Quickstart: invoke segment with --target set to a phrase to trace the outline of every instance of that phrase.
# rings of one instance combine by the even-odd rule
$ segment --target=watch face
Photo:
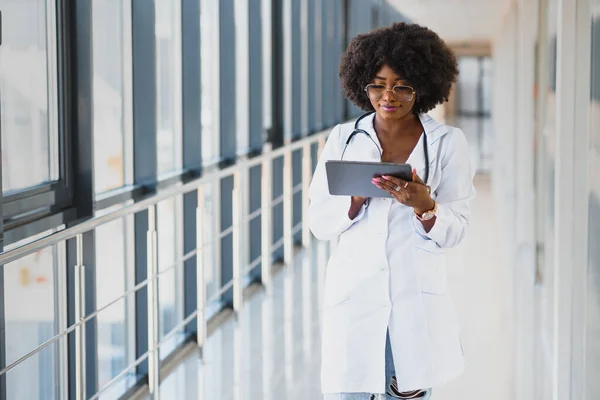
[[[427,212],[423,213],[423,214],[421,218],[424,220],[429,220],[433,218],[434,214],[435,213],[430,212]]]

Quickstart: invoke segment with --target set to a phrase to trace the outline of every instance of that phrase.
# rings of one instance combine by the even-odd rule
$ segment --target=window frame
[[[91,43],[84,43],[76,37],[76,14],[78,10],[65,0],[58,0],[52,5],[47,0],[48,10],[56,12],[54,16],[48,17],[56,19],[54,45],[48,51],[55,51],[57,94],[56,102],[57,112],[57,135],[58,143],[50,144],[58,147],[58,179],[22,189],[2,193],[2,212],[4,244],[10,244],[61,225],[67,225],[79,219],[91,216],[92,205],[89,194],[79,189],[88,185],[83,182],[88,179],[82,177],[89,168],[89,152],[92,148],[90,129],[80,129],[91,122],[91,115],[84,110],[77,110],[77,97],[90,93],[89,68],[81,64],[81,58],[71,56],[72,50]]]

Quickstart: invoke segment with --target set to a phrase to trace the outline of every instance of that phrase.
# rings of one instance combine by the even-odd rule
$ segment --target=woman
[[[323,310],[322,353],[322,390],[326,399],[352,400],[430,398],[431,388],[457,377],[464,369],[458,321],[447,291],[445,249],[457,246],[463,238],[470,218],[469,201],[475,196],[468,146],[462,130],[436,122],[425,113],[446,100],[458,74],[455,56],[435,33],[419,25],[400,23],[356,37],[350,44],[341,62],[339,76],[346,96],[363,110],[372,112],[357,123],[356,128],[364,131],[351,136],[355,128],[355,122],[335,126],[323,150],[310,187],[309,226],[319,240],[339,240],[327,266]],[[378,161],[410,164],[414,169],[412,182],[384,176],[374,179],[372,183],[393,197],[361,198],[329,195],[325,164],[326,160],[340,160]]]

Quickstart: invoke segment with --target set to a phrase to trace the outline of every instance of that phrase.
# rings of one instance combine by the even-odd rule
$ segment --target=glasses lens
[[[385,86],[379,85],[368,85],[367,88],[367,94],[369,98],[374,100],[378,100],[382,98],[386,90],[385,91]]]
[[[400,101],[411,101],[413,96],[413,91],[411,88],[404,86],[398,86],[394,87],[394,94],[396,98]]]

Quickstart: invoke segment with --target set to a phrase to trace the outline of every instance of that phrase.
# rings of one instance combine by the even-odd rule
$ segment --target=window
[[[201,91],[202,159],[203,165],[212,165],[220,158],[219,127],[219,67],[219,3],[211,1],[201,1]]]
[[[66,289],[65,250],[63,245],[44,249],[38,252],[6,265],[4,269],[4,295],[5,305],[6,363],[10,364],[53,337],[66,328]],[[48,346],[37,354],[8,372],[6,378],[8,399],[61,399],[61,355],[66,353],[66,340],[59,340]],[[30,238],[28,242],[39,238],[53,232],[47,232],[38,237]],[[25,243],[15,243],[11,248],[17,247]]]
[[[131,15],[130,2],[123,0],[92,1],[93,29],[93,74],[94,152],[94,181],[96,194],[123,186],[132,182],[131,151],[127,151],[132,143],[132,120],[131,35]]]
[[[183,198],[179,196],[158,203],[157,210],[158,262],[159,318],[160,337],[162,341],[183,319],[184,312],[183,297],[183,237]],[[163,359],[171,353],[180,342],[180,338],[175,335],[164,343],[161,343],[160,354]]]
[[[262,32],[262,47],[263,89],[263,98],[262,102],[263,116],[263,124],[265,131],[269,131],[272,127],[272,81],[273,77],[272,64],[273,51],[272,24],[272,0],[262,0],[261,4]]]
[[[134,254],[133,245],[134,226],[133,215],[122,219],[115,220],[99,227],[95,230],[96,276],[96,309],[102,309],[134,287]],[[98,371],[97,381],[100,390],[134,361],[135,356],[134,335],[135,323],[134,312],[134,295],[132,294],[118,301],[99,312],[96,320],[97,324]],[[135,382],[133,369],[131,374],[120,380],[106,390],[101,398],[119,398]],[[108,214],[113,208],[102,210],[101,214]]]
[[[2,188],[5,193],[34,186],[59,179],[58,128],[58,100],[57,77],[55,2],[48,0],[0,0],[0,8],[3,13],[3,42],[0,48],[0,107],[1,123],[0,127],[2,151]]]
[[[182,164],[182,127],[181,46],[181,0],[155,0],[155,9],[156,60],[157,132],[157,170],[159,175],[181,168]]]
[[[480,111],[479,91],[480,89],[480,62],[478,58],[474,57],[460,57],[458,61],[460,73],[460,77],[457,83],[456,88],[458,100],[458,113],[472,116],[477,115]]]
[[[234,6],[234,22],[233,26],[234,30],[232,37],[235,45],[234,59],[233,64],[235,64],[235,100],[230,104],[235,107],[236,154],[248,154],[250,146],[250,114],[254,109],[254,105],[251,101],[253,94],[260,104],[260,93],[251,93],[253,65],[255,54],[251,54],[250,47],[254,40],[254,32],[250,30],[250,22],[249,1],[237,1]]]
[[[206,285],[206,298],[210,300],[215,299],[222,284],[221,275],[221,266],[218,260],[220,260],[220,236],[221,226],[220,219],[221,207],[220,184],[219,180],[203,186],[203,190],[205,206],[204,219],[205,245],[203,249],[204,263],[203,261],[204,271],[204,277]]]

